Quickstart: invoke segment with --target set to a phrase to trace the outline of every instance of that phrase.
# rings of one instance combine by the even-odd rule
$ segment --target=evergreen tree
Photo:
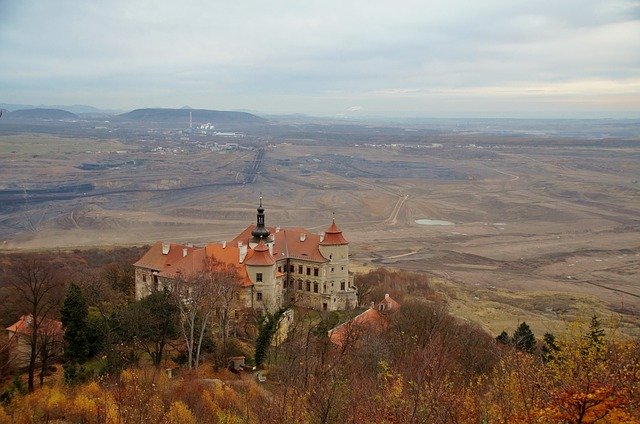
[[[605,339],[605,332],[597,315],[594,314],[591,319],[588,333],[583,336],[586,345],[584,349],[585,353],[589,351],[593,351],[597,354],[601,353],[604,347]]]
[[[277,332],[280,321],[285,313],[288,309],[287,306],[279,309],[272,314],[266,313],[259,329],[259,333],[256,341],[254,358],[255,360],[256,367],[261,367],[267,356],[268,350],[274,335]]]
[[[163,355],[164,349],[168,341],[174,339],[179,336],[179,309],[174,299],[168,291],[155,291],[133,306],[139,311],[138,318],[143,319],[138,328],[138,337],[144,343],[142,345],[152,358],[154,365],[160,365]]]
[[[507,331],[502,331],[501,334],[496,337],[496,341],[502,344],[507,345],[511,344],[511,340],[509,336],[506,332]]]
[[[70,363],[82,363],[88,358],[89,352],[89,347],[87,335],[87,331],[88,309],[86,301],[79,287],[73,282],[69,288],[60,312],[61,314],[61,320],[64,327],[64,343],[65,341],[64,356],[65,362]]]
[[[516,348],[521,351],[529,353],[535,352],[536,342],[534,334],[526,322],[522,322],[519,326],[514,333],[513,338],[513,343]]]
[[[560,349],[556,342],[555,336],[551,333],[548,332],[544,334],[543,340],[543,344],[541,350],[541,355],[544,362],[549,362],[553,360],[556,353],[560,351]]]

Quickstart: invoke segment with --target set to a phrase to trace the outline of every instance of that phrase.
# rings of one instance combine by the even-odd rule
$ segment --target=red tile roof
[[[274,234],[274,241],[273,256],[277,259],[288,258],[299,259],[321,263],[329,261],[319,252],[320,239],[319,235],[310,232],[303,228],[297,227],[295,228],[284,228]]]
[[[389,327],[389,315],[398,311],[401,305],[394,300],[387,294],[384,299],[376,305],[372,305],[369,309],[358,315],[352,319],[334,328],[329,331],[329,337],[331,341],[338,346],[343,346],[350,342],[356,342],[363,337],[367,337],[385,330]]]
[[[245,265],[256,266],[271,266],[275,264],[275,261],[269,250],[268,246],[261,240],[258,244],[253,250],[253,255],[244,261]]]
[[[188,254],[172,263],[167,264],[165,268],[158,275],[170,278],[175,278],[180,275],[186,277],[204,271],[207,265],[207,257],[223,264],[230,264],[236,267],[239,279],[243,287],[252,285],[243,263],[239,262],[240,256],[240,248],[229,246],[224,246],[221,244],[210,244],[204,247],[191,250]]]
[[[287,258],[299,259],[321,263],[329,261],[319,252],[320,239],[319,235],[300,227],[294,227],[277,229],[274,227],[268,227],[274,242],[273,251],[273,256],[276,261]],[[251,238],[251,232],[255,226],[250,224],[235,238],[228,243],[236,246],[238,242],[248,245]]]
[[[187,254],[197,248],[171,243],[168,244],[169,249],[167,254],[163,254],[163,242],[159,241],[152,245],[150,249],[133,265],[136,266],[151,269],[157,271],[161,271],[168,265],[170,265],[179,260],[184,256],[184,249],[187,249]]]
[[[342,232],[337,226],[334,220],[330,227],[325,231],[325,235],[324,240],[319,244],[326,245],[343,245],[348,244],[348,241],[343,237]]]
[[[6,328],[7,331],[25,335],[30,335],[32,331],[32,323],[33,319],[31,314],[27,315],[22,315],[17,322]],[[44,333],[56,336],[63,334],[63,327],[60,321],[47,318],[43,318],[39,327],[39,333]]]

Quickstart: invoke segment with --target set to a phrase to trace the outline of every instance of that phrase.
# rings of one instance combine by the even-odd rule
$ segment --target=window
[[[325,310],[325,312],[328,308],[328,307],[327,303],[323,303],[323,310]]]
[[[304,266],[300,265],[298,267],[298,272],[299,274],[303,274],[303,267]]]
[[[256,282],[262,282],[263,280],[263,274],[261,273],[256,273]]]
[[[332,258],[332,254],[330,254],[329,257],[330,261]]]
[[[325,283],[323,286],[323,293],[326,293],[327,291],[327,287]]]
[[[261,301],[263,300],[262,295],[262,293],[261,292],[257,292],[256,295],[256,297],[257,301]]]
[[[143,274],[142,277],[142,281],[145,282],[147,281],[146,274]]]
[[[318,268],[314,268],[314,276],[317,276],[315,277],[319,276],[319,270]]]
[[[278,266],[278,272],[280,272],[281,274],[282,270],[282,266]]]
[[[289,268],[290,273],[294,273],[294,265],[290,265],[290,270]]]
[[[300,279],[298,282],[298,290],[302,290],[302,282]]]
[[[311,269],[312,268],[308,267],[306,269],[306,275],[311,275]]]
[[[306,291],[310,291],[311,290],[310,288],[310,284],[311,284],[308,280],[306,283]]]
[[[342,265],[341,270],[344,270],[344,266],[343,267]]]
[[[343,292],[345,289],[345,282],[341,282],[340,287],[342,288],[340,288]]]
[[[334,268],[332,266],[331,271],[332,272],[334,272]]]
[[[314,293],[318,293],[318,283],[314,283]]]

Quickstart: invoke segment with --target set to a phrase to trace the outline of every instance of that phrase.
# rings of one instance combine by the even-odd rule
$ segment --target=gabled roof
[[[151,269],[157,271],[163,270],[167,265],[171,265],[178,260],[180,260],[184,255],[184,249],[187,249],[187,254],[197,248],[171,243],[167,244],[169,248],[168,252],[164,255],[163,248],[164,242],[158,241],[152,245],[150,248],[133,266]]]
[[[32,331],[33,316],[30,314],[28,315],[22,315],[17,322],[6,328],[7,331],[25,335],[31,335]],[[63,335],[63,327],[60,321],[47,318],[42,318],[42,321],[39,327],[39,333],[52,335],[55,336]]]
[[[282,228],[269,227],[273,243],[273,257],[276,261],[287,258],[300,259],[308,261],[321,263],[329,261],[320,252],[319,248],[320,242],[320,236],[310,231],[300,227]],[[251,233],[253,226],[249,225],[242,233],[228,243],[236,246],[239,241],[248,245],[251,239]]]
[[[303,260],[321,263],[329,261],[320,252],[319,248],[320,242],[320,236],[300,227],[293,228],[283,228],[273,234],[274,238],[273,256],[277,260],[285,258],[301,259]]]
[[[179,275],[185,277],[204,271],[206,267],[206,262],[208,258],[212,259],[223,264],[235,266],[238,273],[240,283],[244,287],[252,285],[245,268],[244,263],[240,263],[240,248],[229,246],[225,246],[221,244],[210,244],[204,247],[191,250],[186,256],[180,258],[174,262],[167,265],[158,275],[169,278],[175,278]]]
[[[369,337],[388,329],[390,322],[388,316],[400,310],[400,304],[396,301],[386,294],[384,299],[377,304],[373,304],[370,308],[366,310],[349,321],[335,327],[328,332],[329,337],[331,341],[338,346],[343,346],[349,342],[356,342],[363,337]]]

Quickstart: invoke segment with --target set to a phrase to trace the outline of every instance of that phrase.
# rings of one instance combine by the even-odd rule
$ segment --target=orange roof
[[[342,232],[336,225],[334,220],[329,228],[325,231],[325,235],[324,240],[319,244],[326,245],[341,245],[348,244],[348,241],[343,237]]]
[[[400,309],[400,304],[389,296],[389,294],[385,294],[385,298],[380,302],[378,303],[377,308],[377,309],[387,313],[393,313]]]
[[[27,315],[22,315],[17,322],[6,328],[7,331],[26,335],[30,335],[32,331],[32,323],[33,319],[31,314]],[[63,334],[63,327],[60,321],[47,318],[42,318],[39,328],[39,333],[47,333],[56,336]]]
[[[376,333],[385,330],[389,325],[389,321],[387,316],[381,313],[376,308],[370,308],[352,319],[336,327],[329,331],[329,339],[338,346],[342,346],[350,341],[355,342],[361,339],[363,335],[368,335],[372,332]]]
[[[158,275],[170,278],[175,278],[179,275],[188,276],[205,270],[207,257],[223,264],[230,264],[235,266],[242,286],[251,286],[252,284],[247,274],[244,264],[239,261],[240,257],[240,248],[229,246],[224,246],[221,244],[209,244],[205,247],[191,250],[187,255],[166,266]]]
[[[284,228],[274,234],[274,244],[273,255],[276,259],[291,258],[323,263],[329,261],[320,252],[319,248],[320,242],[320,236],[309,231],[303,228],[298,227],[296,228]]]
[[[170,265],[179,260],[184,256],[184,249],[187,249],[187,254],[197,248],[185,246],[180,244],[169,243],[168,245],[169,249],[167,254],[163,254],[163,248],[164,242],[158,241],[151,246],[151,248],[133,265],[136,266],[151,269],[157,271],[161,271],[168,265]]]
[[[372,305],[369,309],[358,315],[352,319],[334,328],[329,331],[329,337],[332,342],[338,346],[342,346],[350,341],[355,342],[363,336],[368,336],[372,333],[377,333],[386,330],[389,326],[389,319],[388,315],[397,312],[400,308],[400,304],[394,300],[386,293],[385,298],[376,305]]]
[[[275,264],[275,261],[272,255],[270,254],[268,246],[261,240],[258,244],[253,250],[254,253],[249,258],[245,259],[244,264],[252,266],[271,266]]]
[[[287,258],[300,259],[308,261],[321,263],[329,261],[319,252],[320,239],[319,235],[300,227],[282,228],[277,230],[275,227],[268,227],[274,242],[272,256],[276,261]],[[235,238],[228,243],[236,246],[238,242],[248,245],[251,238],[251,232],[255,226],[250,224]],[[304,238],[303,242],[300,238]]]

